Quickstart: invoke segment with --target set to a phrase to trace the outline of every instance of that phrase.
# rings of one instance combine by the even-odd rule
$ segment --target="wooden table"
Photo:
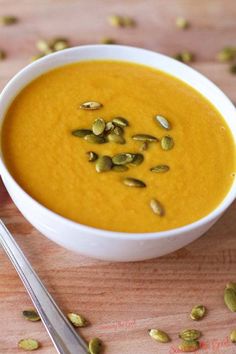
[[[33,228],[19,213],[1,183],[0,187],[1,205],[1,216],[16,238],[45,284],[65,313],[71,310],[84,314],[93,325],[80,331],[86,339],[97,335],[106,343],[105,354],[133,354],[176,353],[177,335],[181,329],[192,327],[201,329],[204,334],[201,353],[236,353],[236,346],[230,343],[228,339],[229,332],[236,327],[236,315],[229,312],[224,306],[222,297],[225,283],[230,280],[236,280],[236,203],[231,207],[225,215],[205,236],[188,246],[174,253],[151,261],[132,263],[107,263],[79,256],[63,249],[49,241]],[[29,62],[29,58],[35,54],[35,42],[40,38],[49,38],[55,36],[64,36],[70,38],[72,45],[96,43],[104,36],[115,38],[118,43],[144,47],[171,55],[186,48],[196,53],[196,61],[193,66],[218,84],[232,100],[236,101],[236,77],[228,73],[228,65],[217,63],[215,59],[216,52],[226,45],[235,45],[236,17],[236,7],[235,0],[122,0],[118,1],[112,0],[0,0],[0,15],[8,14],[20,17],[17,25],[0,28],[0,48],[5,49],[8,55],[8,59],[0,63],[0,83],[1,87],[21,68]],[[0,255],[0,353],[19,353],[17,346],[18,340],[24,337],[35,337],[43,344],[39,353],[50,354],[55,352],[42,324],[25,322],[20,312],[32,304],[13,268],[1,250]],[[106,16],[114,13],[129,15],[135,18],[138,24],[136,28],[125,29],[113,28],[108,25]],[[159,327],[167,331],[174,340],[169,344],[159,344],[152,341],[147,334],[147,328]],[[188,315],[192,305],[204,303],[208,309],[208,315],[202,322],[194,323],[190,321]],[[188,31],[176,30],[175,25],[175,16],[184,16],[192,23]]]

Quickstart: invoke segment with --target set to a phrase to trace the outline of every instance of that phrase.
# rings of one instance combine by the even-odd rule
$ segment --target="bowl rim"
[[[65,223],[81,232],[97,234],[98,237],[103,237],[132,240],[140,240],[144,237],[146,239],[167,238],[176,236],[185,233],[190,232],[202,227],[208,223],[214,223],[221,215],[232,203],[236,197],[236,180],[235,178],[228,192],[218,205],[207,215],[189,224],[179,227],[163,231],[143,232],[132,232],[112,231],[98,228],[79,223],[63,216],[51,210],[36,200],[21,187],[11,174],[5,164],[1,155],[0,157],[0,173],[3,178],[3,183],[7,177],[13,183],[15,188],[26,198],[32,203],[40,209],[43,214],[46,214],[56,222]],[[0,95],[0,102],[4,101],[6,95],[10,92],[12,87],[18,79],[24,75],[33,67],[35,67],[55,57],[70,53],[77,52],[81,50],[93,50],[111,47],[110,45],[91,44],[73,47],[65,50],[50,54],[34,62],[29,64],[15,74],[5,86]],[[132,46],[120,45],[112,45],[112,46],[121,50],[130,50],[137,51],[144,54],[154,54],[158,57],[170,62],[177,62],[180,67],[190,73],[191,72],[213,88],[218,91],[224,101],[231,109],[233,108],[236,115],[236,110],[233,104],[220,88],[219,88],[210,80],[205,76],[194,69],[166,55],[154,51]],[[8,108],[16,95],[13,95],[6,106]],[[132,61],[128,59],[123,61],[137,63],[134,57]],[[42,74],[42,73],[27,82],[29,83]],[[80,60],[79,56],[77,61],[71,61],[73,63],[86,60]],[[53,69],[52,68],[42,71],[45,73]],[[53,66],[53,68],[62,66],[63,64]],[[196,87],[195,89],[205,97]],[[98,60],[95,55],[93,60]],[[226,122],[231,132],[231,129],[226,120]],[[214,104],[207,97],[207,100]],[[172,75],[167,70],[167,74]],[[22,85],[21,89],[26,86]],[[150,64],[146,66],[152,67]],[[110,60],[107,58],[103,60]],[[64,65],[68,64],[66,61]],[[121,59],[116,60],[122,61]],[[163,69],[158,69],[163,71]],[[3,115],[2,122],[4,117]]]

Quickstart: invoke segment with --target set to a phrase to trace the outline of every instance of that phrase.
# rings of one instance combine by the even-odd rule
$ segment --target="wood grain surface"
[[[204,236],[187,247],[161,258],[143,262],[118,264],[98,261],[74,254],[52,243],[35,230],[23,217],[15,207],[2,184],[0,184],[0,214],[49,290],[65,313],[71,310],[84,314],[91,321],[91,326],[80,331],[86,339],[98,335],[105,343],[104,354],[177,354],[178,332],[185,328],[197,328],[203,331],[200,354],[236,353],[236,346],[230,343],[228,336],[231,330],[236,327],[236,315],[228,311],[223,304],[223,291],[226,281],[236,280],[236,204],[232,205],[222,219]],[[196,60],[193,66],[214,81],[232,100],[236,102],[236,77],[228,73],[228,65],[216,62],[215,57],[218,50],[227,45],[236,45],[236,0],[63,0],[0,0],[0,15],[10,14],[19,17],[19,23],[13,26],[0,27],[0,47],[6,51],[8,56],[5,61],[0,62],[0,84],[1,88],[17,71],[28,63],[31,56],[36,53],[35,46],[36,39],[57,36],[69,37],[72,45],[98,43],[103,36],[113,37],[118,43],[143,47],[171,55],[184,49],[196,52]],[[0,354],[5,353],[13,354],[22,352],[17,348],[17,341],[24,337],[33,337],[41,341],[41,348],[38,352],[44,354],[53,354],[55,351],[41,323],[29,323],[22,318],[21,311],[31,305],[29,298],[9,261],[1,249],[0,254]],[[129,15],[136,19],[138,27],[126,29],[113,28],[108,25],[106,16],[114,13]],[[170,344],[157,344],[147,336],[147,328],[158,327],[168,332],[173,339]],[[209,312],[203,321],[194,324],[189,318],[189,312],[192,306],[199,303],[205,304]],[[188,31],[180,31],[175,28],[175,16],[183,16],[190,20],[191,26]]]

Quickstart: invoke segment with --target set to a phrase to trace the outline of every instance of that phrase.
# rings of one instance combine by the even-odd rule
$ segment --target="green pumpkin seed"
[[[116,27],[123,27],[124,25],[123,21],[123,17],[118,15],[112,15],[108,16],[108,21],[111,26]]]
[[[194,57],[193,53],[186,51],[178,53],[173,56],[174,58],[175,59],[181,62],[185,63],[189,63],[193,61],[194,61]]]
[[[226,62],[231,61],[235,58],[236,54],[236,48],[234,47],[226,47],[221,50],[220,51],[217,55],[217,57],[218,61],[222,62]]]
[[[122,127],[116,126],[113,131],[114,134],[119,135],[123,135],[124,133],[124,131]]]
[[[190,318],[197,321],[202,319],[205,315],[206,314],[206,310],[205,306],[201,305],[197,305],[193,307],[190,314]]]
[[[157,138],[151,135],[145,134],[137,134],[132,136],[133,140],[137,141],[148,142],[157,142],[158,140]]]
[[[115,125],[111,122],[107,122],[105,127],[105,131],[107,132],[111,132],[115,127]]]
[[[140,147],[140,151],[146,151],[147,150],[149,145],[148,142],[143,142],[141,146]]]
[[[89,353],[92,354],[100,354],[102,349],[102,341],[98,338],[94,338],[89,341]]]
[[[94,152],[92,151],[90,151],[85,154],[88,156],[88,160],[89,162],[93,162],[97,160],[98,159],[98,155]]]
[[[112,167],[112,171],[119,172],[125,172],[130,169],[125,165],[115,165]]]
[[[129,124],[128,120],[122,117],[114,117],[112,121],[114,125],[121,127],[124,127],[122,128],[129,126]]]
[[[72,323],[74,327],[85,327],[88,323],[87,321],[83,316],[76,313],[69,313],[68,312],[67,317],[71,323]]]
[[[80,106],[81,109],[88,110],[97,110],[103,107],[103,105],[101,103],[93,101],[89,101],[82,103]]]
[[[106,142],[106,139],[102,136],[97,136],[93,134],[89,134],[84,137],[84,138],[87,142],[97,144],[102,144]]]
[[[199,341],[195,340],[191,341],[182,341],[179,345],[178,347],[180,351],[185,352],[194,352],[198,350],[200,346],[200,345]]]
[[[32,309],[27,309],[29,310],[24,310],[22,313],[24,318],[32,322],[35,322],[40,320],[40,318],[36,310]]]
[[[199,339],[201,336],[201,332],[199,330],[193,329],[186,329],[182,331],[181,331],[179,335],[179,337],[185,341],[190,341]]]
[[[151,168],[150,171],[157,173],[163,173],[168,172],[170,168],[169,167],[168,165],[158,165],[156,166]]]
[[[170,338],[167,333],[161,330],[157,329],[152,329],[148,330],[148,332],[151,338],[158,342],[163,343],[165,343],[170,342]]]
[[[232,64],[234,65],[231,65],[229,69],[230,73],[235,74],[236,74],[236,64]]]
[[[236,283],[234,282],[229,282],[226,284],[226,288],[230,288],[234,290],[236,293]]]
[[[113,38],[107,37],[103,37],[100,41],[101,44],[115,44],[116,42]]]
[[[5,51],[1,50],[0,51],[0,61],[5,59],[6,58],[6,54]]]
[[[232,343],[236,343],[236,330],[233,330],[230,335],[230,339]]]
[[[130,164],[134,166],[140,165],[143,161],[144,160],[144,156],[143,155],[138,153],[139,154],[133,154],[133,159]]]
[[[130,153],[121,153],[119,154],[118,154],[112,157],[112,160],[113,164],[118,165],[124,165],[129,163],[133,161],[134,155]]]
[[[169,130],[171,129],[171,125],[169,121],[164,117],[160,115],[157,115],[155,118],[156,122],[160,125],[160,127],[164,128],[165,130]]]
[[[57,39],[55,39],[52,45],[54,51],[59,51],[69,48],[69,44],[67,39],[59,38]]]
[[[180,29],[187,29],[189,27],[189,23],[185,18],[181,17],[177,17],[176,20],[176,27]]]
[[[72,135],[76,136],[77,137],[81,137],[81,138],[86,136],[87,135],[93,134],[92,133],[92,131],[88,129],[78,129],[73,131],[72,130]]]
[[[161,138],[161,145],[162,149],[167,151],[168,150],[172,149],[174,146],[174,141],[172,137],[168,136],[165,136]]]
[[[45,56],[45,54],[41,53],[39,54],[37,54],[31,57],[31,61],[33,62]]]
[[[159,216],[163,216],[164,214],[164,209],[160,202],[159,201],[155,199],[151,199],[150,204],[151,210],[152,208],[153,213]]]
[[[231,288],[225,288],[224,293],[224,301],[229,310],[233,312],[236,312],[236,292]]]
[[[125,139],[122,135],[118,135],[112,132],[107,136],[108,141],[111,142],[118,144],[125,144],[126,140]]]
[[[96,171],[100,173],[102,172],[106,172],[111,170],[113,165],[112,160],[109,156],[101,156],[97,159],[96,164]]]
[[[104,132],[105,128],[105,122],[102,118],[98,118],[93,122],[92,129],[93,133],[96,135],[100,135]]]
[[[39,347],[40,346],[38,341],[34,339],[29,338],[27,339],[22,339],[18,342],[18,346],[19,348],[24,350],[29,351],[37,350]]]
[[[1,16],[0,19],[0,25],[10,25],[14,24],[18,22],[18,18],[14,16]]]
[[[123,181],[124,184],[129,187],[142,188],[146,187],[146,184],[142,181],[138,179],[129,177],[126,177]]]

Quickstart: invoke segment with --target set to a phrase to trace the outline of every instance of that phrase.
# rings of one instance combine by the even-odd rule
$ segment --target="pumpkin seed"
[[[143,155],[138,153],[139,154],[133,154],[133,159],[131,163],[131,165],[135,166],[139,165],[143,162],[144,158],[144,157]]]
[[[231,47],[229,46],[227,47],[226,47],[221,50],[220,51],[217,55],[217,57],[218,61],[222,62],[226,62],[230,61],[234,59],[236,55],[236,49],[235,47]]]
[[[185,18],[181,17],[177,17],[176,20],[176,27],[180,29],[187,29],[189,27],[189,23]]]
[[[114,125],[121,127],[125,127],[129,126],[129,124],[128,120],[122,117],[114,117],[112,121]]]
[[[236,312],[236,293],[233,288],[225,288],[224,293],[224,301],[229,310],[233,312]]]
[[[181,62],[185,63],[189,63],[193,61],[194,60],[194,56],[193,53],[187,51],[183,51],[185,52],[178,53],[174,55],[174,59],[175,59]]]
[[[132,137],[135,141],[150,142],[157,142],[158,140],[157,138],[151,135],[145,134],[135,134],[137,135],[133,135]]]
[[[105,121],[101,118],[97,118],[94,122],[92,126],[92,130],[95,135],[100,135],[104,132],[105,128]]]
[[[51,41],[50,46],[54,51],[58,51],[63,50],[67,48],[69,48],[69,43],[67,39],[65,38],[55,38]]]
[[[164,117],[160,115],[156,115],[155,118],[155,119],[159,125],[163,128],[167,130],[170,130],[171,129],[171,125],[169,121]]]
[[[72,130],[72,135],[76,136],[77,137],[82,137],[80,138],[87,136],[87,135],[91,135],[92,133],[92,131],[88,129],[78,129],[73,131]]]
[[[226,288],[230,288],[234,290],[236,293],[236,283],[234,282],[229,282],[226,284]]]
[[[114,134],[119,135],[123,135],[124,133],[124,131],[122,127],[116,126],[113,131]]]
[[[18,342],[18,346],[19,348],[24,350],[29,351],[37,350],[39,347],[40,346],[38,341],[34,339],[29,338],[27,339],[22,339]]]
[[[133,161],[134,155],[130,153],[121,153],[119,154],[118,154],[112,157],[112,160],[113,164],[118,165],[124,165],[129,163]]]
[[[18,22],[18,18],[14,16],[1,16],[0,19],[0,25],[10,25],[14,24]]]
[[[232,343],[236,343],[236,330],[233,330],[230,335],[230,339]]]
[[[111,122],[107,122],[105,127],[105,131],[110,132],[115,128],[115,125]]]
[[[6,54],[5,51],[1,50],[0,51],[0,61],[5,59],[6,58]]]
[[[118,172],[125,172],[130,169],[125,165],[114,165],[112,168],[113,171]]]
[[[124,26],[123,20],[122,16],[116,15],[112,15],[108,16],[108,21],[111,26],[116,27],[120,27]]]
[[[182,331],[181,331],[179,335],[179,337],[185,341],[190,341],[199,339],[201,336],[201,332],[199,330],[193,329],[186,329]]]
[[[193,307],[190,314],[190,318],[197,321],[202,319],[205,315],[206,314],[206,310],[205,306],[201,305],[197,305]]]
[[[78,327],[85,327],[88,323],[87,321],[83,316],[76,313],[69,313],[68,312],[67,317],[69,320],[73,325],[73,326]]]
[[[96,171],[100,173],[102,172],[106,172],[112,169],[113,163],[112,164],[112,159],[108,156],[101,156],[97,159],[96,164]]]
[[[168,169],[170,169],[168,165],[158,165],[156,166],[151,168],[150,171],[157,173],[164,173],[168,171],[170,170]]]
[[[80,106],[81,109],[88,110],[97,110],[103,107],[103,105],[101,103],[93,101],[89,101],[82,103]]]
[[[126,16],[124,17],[123,18],[123,26],[128,27],[132,27],[136,26],[136,22],[133,18]]]
[[[45,56],[45,54],[41,53],[39,54],[37,54],[32,57],[31,58],[32,63],[33,62]]]
[[[110,133],[107,137],[109,142],[113,142],[119,144],[125,144],[126,140],[125,139],[122,135],[118,135],[112,132],[113,133]]]
[[[98,338],[94,338],[89,341],[89,353],[92,354],[100,354],[102,349],[102,341]]]
[[[168,136],[165,136],[161,138],[161,145],[162,149],[167,151],[168,150],[172,149],[174,145],[174,141],[172,137]]]
[[[127,178],[124,178],[123,182],[126,186],[131,187],[142,188],[146,187],[146,184],[142,181],[138,179],[129,177],[125,177]]]
[[[40,320],[40,318],[36,310],[32,309],[27,309],[29,310],[24,310],[22,313],[24,318],[32,322],[35,322]]]
[[[105,37],[101,39],[100,42],[102,44],[114,44],[117,42],[113,39],[108,37]]]
[[[235,74],[236,74],[236,65],[234,64],[232,65],[231,65],[229,69],[230,73]]]
[[[90,151],[85,154],[88,156],[88,160],[89,162],[93,162],[97,160],[98,159],[98,155],[94,152],[92,151]]]
[[[164,214],[164,209],[160,202],[159,201],[155,199],[151,199],[150,204],[150,206],[152,210],[154,213],[155,214],[161,216],[165,215]]]
[[[148,330],[148,332],[151,338],[157,341],[157,342],[164,343],[170,342],[170,338],[167,333],[161,330],[157,329],[152,329]]]
[[[146,151],[148,148],[148,142],[143,142],[141,146],[140,147],[140,151]]]
[[[36,47],[38,50],[44,54],[47,54],[53,50],[50,48],[50,44],[48,43],[49,42],[43,39],[41,39],[36,42]]]
[[[106,139],[105,138],[101,136],[97,136],[93,134],[89,134],[85,136],[84,137],[84,138],[87,142],[92,143],[98,144],[102,144],[106,142]]]
[[[180,351],[185,352],[194,352],[198,350],[200,346],[200,345],[199,341],[195,340],[191,341],[182,341],[179,345],[178,347]]]

